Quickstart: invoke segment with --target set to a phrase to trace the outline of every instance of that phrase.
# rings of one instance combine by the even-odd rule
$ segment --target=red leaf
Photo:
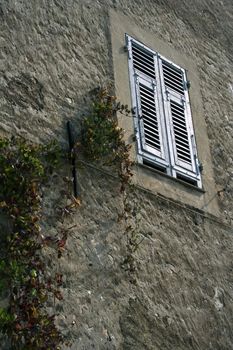
[[[63,297],[60,291],[56,290],[54,291],[54,295],[58,300],[62,300],[63,298]]]
[[[62,239],[58,241],[58,246],[59,248],[63,248],[64,247],[66,243],[66,239]]]

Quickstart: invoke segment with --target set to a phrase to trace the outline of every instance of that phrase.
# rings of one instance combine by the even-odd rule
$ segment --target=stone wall
[[[216,186],[219,191],[227,184],[226,190],[217,196],[220,209],[220,217],[208,216],[203,212],[138,188],[131,194],[133,203],[137,203],[138,217],[143,240],[135,256],[137,269],[135,273],[129,273],[122,268],[122,262],[127,253],[123,222],[118,219],[123,208],[118,179],[89,164],[79,168],[78,179],[81,191],[82,204],[72,216],[62,220],[54,207],[65,205],[63,177],[70,176],[70,169],[67,163],[53,179],[45,192],[43,231],[54,234],[71,227],[66,254],[58,261],[54,260],[54,251],[47,249],[45,254],[53,271],[60,269],[66,279],[63,288],[64,301],[48,305],[49,311],[58,313],[57,323],[71,344],[64,345],[64,349],[166,350],[201,349],[232,350],[233,338],[231,330],[233,321],[232,292],[232,226],[233,208],[231,200],[233,188],[232,132],[233,120],[233,77],[232,73],[233,55],[231,40],[233,36],[233,1],[196,0],[192,2],[176,0],[175,5],[169,0],[126,1],[120,0],[85,1],[78,0],[24,1],[2,0],[0,4],[0,72],[0,135],[20,135],[38,143],[55,137],[67,148],[65,122],[71,119],[78,134],[80,120],[90,107],[90,91],[100,85],[113,80],[109,10],[114,9],[123,13],[143,29],[155,34],[179,51],[192,57],[198,66],[204,114],[207,127]]]

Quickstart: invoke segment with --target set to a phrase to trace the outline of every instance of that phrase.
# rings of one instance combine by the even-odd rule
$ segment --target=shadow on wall
[[[7,121],[4,117],[3,123],[0,123],[3,127],[2,131],[10,129],[9,133],[17,136],[21,136],[34,142],[42,142],[49,139],[55,138],[63,143],[66,148],[67,139],[66,122],[72,120],[72,126],[76,135],[80,135],[81,123],[82,117],[88,114],[92,107],[93,98],[96,92],[96,88],[90,90],[81,94],[73,100],[65,96],[62,99],[61,96],[53,96],[53,103],[49,94],[46,88],[42,82],[32,75],[28,73],[21,73],[16,76],[4,76],[2,81],[1,92],[3,97],[2,112],[6,111],[11,117],[9,121],[9,128],[7,125]],[[53,106],[51,107],[51,102]]]
[[[12,223],[9,217],[0,210],[0,258],[4,260],[4,242],[9,233],[12,232]],[[8,302],[8,296],[9,294],[7,290],[5,289],[3,294],[1,295],[0,296],[0,308],[4,308],[7,306]],[[0,333],[0,349],[3,350],[10,350],[10,346],[9,342],[5,339],[5,336],[2,337]],[[1,280],[1,275],[0,277],[0,282]]]
[[[130,299],[128,309],[127,307],[121,316],[120,321],[121,330],[123,337],[123,350],[130,350],[134,349],[147,350],[164,350],[175,349],[184,350],[194,346],[196,342],[190,334],[187,334],[185,327],[181,327],[184,329],[180,333],[182,337],[177,333],[177,330],[173,320],[167,314],[159,318],[155,309],[152,313],[148,306],[148,301],[141,299]],[[164,313],[161,308],[160,313]]]
[[[5,98],[7,103],[12,106],[18,106],[25,109],[30,107],[35,110],[40,111],[44,109],[45,102],[44,93],[44,88],[42,84],[34,77],[27,73],[23,73],[19,75],[11,78],[5,77],[5,88],[3,91],[3,95]]]

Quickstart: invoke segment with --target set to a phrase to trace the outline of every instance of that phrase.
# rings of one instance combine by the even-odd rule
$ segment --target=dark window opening
[[[151,160],[151,162],[147,160],[143,159],[143,165],[145,165],[149,167],[159,171],[163,173],[166,173],[167,172],[165,167],[159,166],[160,165],[153,163]]]
[[[198,186],[197,181],[194,180],[186,177],[180,174],[178,174],[177,173],[176,178],[192,185],[196,187]]]

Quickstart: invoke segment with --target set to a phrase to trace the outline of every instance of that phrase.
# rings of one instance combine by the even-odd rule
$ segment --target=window
[[[206,212],[216,216],[220,216],[217,197],[213,198],[217,190],[215,184],[209,143],[203,108],[203,103],[200,85],[199,69],[192,57],[188,56],[189,48],[177,50],[172,44],[160,39],[162,34],[143,29],[128,16],[114,10],[110,10],[110,25],[115,92],[121,102],[135,108],[135,118],[126,117],[122,114],[117,115],[119,126],[125,130],[124,137],[127,143],[132,143],[132,135],[137,135],[137,141],[130,150],[131,160],[137,162],[133,168],[134,175],[132,179],[134,184],[153,193]],[[198,147],[198,155],[203,165],[203,170],[200,175],[197,157],[196,143]],[[191,89],[187,81],[186,72],[183,68],[188,70],[188,78],[191,82]],[[184,45],[183,38],[178,37],[176,42]],[[189,102],[190,97],[192,112],[192,120]],[[125,35],[127,39],[127,51],[125,43]],[[195,131],[195,138],[193,131],[193,124]],[[134,45],[134,53],[131,49]],[[202,91],[204,97],[206,92]]]
[[[165,58],[128,35],[126,35],[131,90],[133,109],[135,113],[135,124],[137,144],[138,161],[143,164],[154,168],[165,173],[170,176],[187,182],[198,187],[202,187],[194,132],[191,113],[188,90],[190,84],[187,79],[185,70]]]

